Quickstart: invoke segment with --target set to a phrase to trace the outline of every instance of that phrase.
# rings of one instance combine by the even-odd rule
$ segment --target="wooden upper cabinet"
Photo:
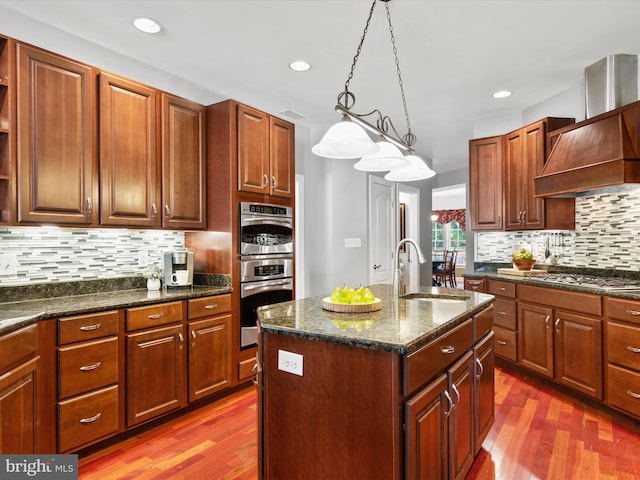
[[[473,140],[469,141],[469,162],[470,218],[472,230],[502,230],[503,224],[502,211],[503,207],[502,178],[502,162],[503,140],[502,136],[491,137]]]
[[[157,125],[156,90],[144,85],[107,73],[101,72],[99,81],[100,135],[100,196],[101,224],[112,226],[160,227],[160,171],[157,150],[156,123]]]
[[[97,155],[95,149],[95,72],[90,66],[26,45],[18,44],[17,95],[18,100],[17,115],[18,134],[17,187],[18,196],[17,219],[19,223],[51,223],[81,225],[95,225],[97,217],[94,207],[97,203]]]
[[[202,229],[206,228],[206,110],[204,106],[169,94],[162,94],[162,170],[163,228]]]
[[[271,178],[270,195],[290,198],[294,196],[295,181],[295,142],[294,125],[275,117],[271,117],[270,122],[270,166]]]
[[[238,190],[243,192],[256,193],[289,198],[293,197],[294,173],[295,166],[294,139],[294,125],[247,106],[239,104],[237,114],[238,148]]]

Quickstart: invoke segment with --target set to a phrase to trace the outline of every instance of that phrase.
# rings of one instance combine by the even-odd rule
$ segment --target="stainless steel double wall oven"
[[[256,309],[261,306],[292,300],[293,296],[293,223],[292,208],[278,205],[248,202],[240,202],[240,237],[240,317],[241,333],[240,337],[241,349],[255,345],[257,340],[257,316]]]

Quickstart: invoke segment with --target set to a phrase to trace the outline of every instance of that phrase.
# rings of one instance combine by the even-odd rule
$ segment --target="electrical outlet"
[[[344,242],[345,246],[345,248],[357,248],[361,247],[361,238],[345,238]]]
[[[144,250],[140,250],[138,253],[138,265],[141,267],[147,267],[149,263],[148,255],[148,251]]]
[[[12,253],[6,254],[0,254],[0,276],[4,276],[15,277],[17,274],[17,270],[18,264],[17,259],[17,255]]]
[[[299,354],[294,353],[282,350],[278,350],[278,369],[286,372],[301,376],[303,376],[303,356]]]
[[[497,256],[497,247],[495,245],[491,245],[490,247],[489,245],[489,255],[495,256],[496,254]]]

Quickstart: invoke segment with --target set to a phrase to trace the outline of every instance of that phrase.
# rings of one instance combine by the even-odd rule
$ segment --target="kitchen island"
[[[444,288],[422,287],[418,295],[393,298],[390,284],[369,287],[381,302],[381,310],[368,313],[336,313],[322,309],[322,297],[303,299],[259,308],[259,398],[261,449],[260,475],[265,479],[298,478],[344,479],[349,478],[419,479],[462,478],[469,469],[493,421],[493,295]]]

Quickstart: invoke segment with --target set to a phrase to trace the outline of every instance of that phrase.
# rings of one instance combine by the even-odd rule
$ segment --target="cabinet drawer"
[[[607,324],[607,348],[608,362],[614,363],[640,371],[640,328],[609,321]]]
[[[188,300],[188,317],[190,320],[219,314],[229,312],[231,309],[231,295],[226,294],[224,295],[214,296]]]
[[[110,311],[101,313],[63,318],[58,320],[58,345],[63,345],[76,342],[94,339],[118,334],[118,311]]]
[[[0,375],[6,371],[30,358],[36,356],[38,349],[37,324],[34,324],[16,331],[6,334],[0,337],[0,350],[1,354],[0,361]]]
[[[516,285],[515,283],[493,280],[487,280],[487,293],[494,295],[500,296],[504,297],[515,298]]]
[[[481,293],[485,293],[485,283],[486,283],[484,279],[480,279],[464,278],[464,289],[473,291]]]
[[[183,317],[183,301],[178,301],[142,307],[130,308],[126,310],[127,331],[133,331],[152,327],[174,323],[182,321]]]
[[[612,365],[608,365],[608,370],[607,393],[608,403],[612,406],[630,413],[640,418],[640,373],[629,370]]]
[[[628,300],[618,299],[610,297],[605,297],[606,307],[606,314],[608,318],[636,324],[640,324],[640,302],[636,302]]]
[[[493,306],[488,308],[473,316],[473,321],[474,331],[473,342],[477,342],[478,340],[482,338],[491,331],[494,321],[494,315],[495,311]]]
[[[505,299],[497,297],[494,301],[494,324],[510,330],[516,330],[516,304],[514,300]]]
[[[516,331],[508,330],[498,326],[494,326],[493,330],[495,334],[495,354],[507,359],[513,362],[517,362],[517,352]]]
[[[118,386],[113,386],[69,400],[58,402],[59,429],[58,434],[59,450],[62,454],[106,436],[117,432],[118,424]]]
[[[473,335],[472,321],[468,320],[436,340],[405,357],[405,374],[403,386],[403,394],[407,395],[415,390],[453,363],[471,348]]]
[[[94,341],[66,347],[61,347],[58,352],[59,386],[59,398],[62,399],[98,388],[113,384],[118,382],[118,347],[117,336],[107,339]]]

